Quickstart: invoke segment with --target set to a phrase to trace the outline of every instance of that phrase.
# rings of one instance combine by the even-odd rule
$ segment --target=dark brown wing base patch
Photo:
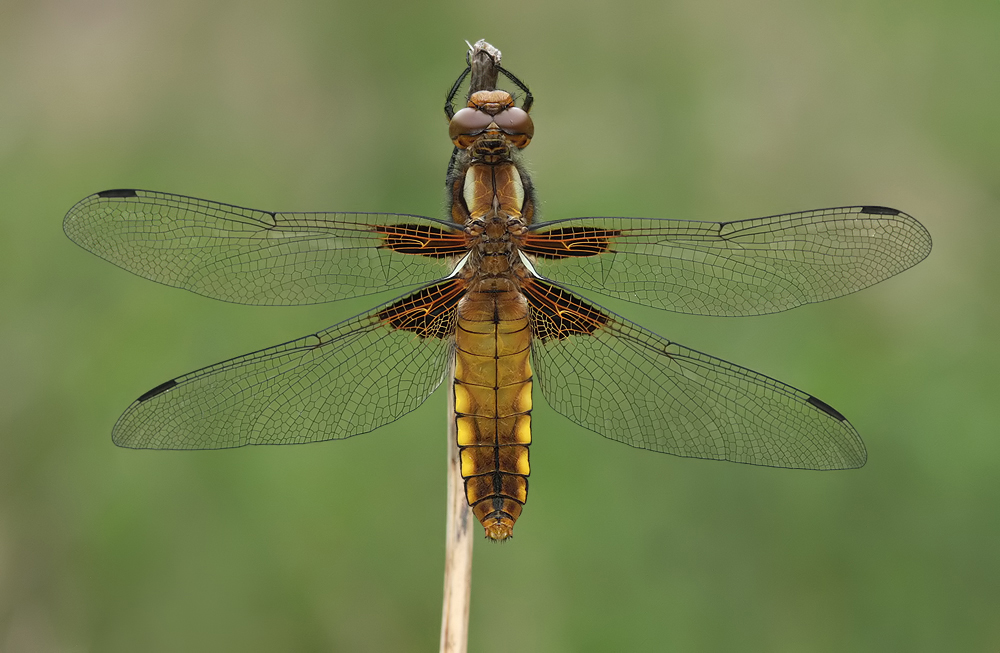
[[[378,318],[396,329],[414,332],[422,338],[447,338],[454,333],[458,302],[465,290],[465,281],[461,279],[453,279],[429,286],[415,292],[384,308],[376,314]]]
[[[458,231],[448,231],[424,225],[410,224],[400,224],[398,225],[374,225],[373,230],[377,233],[383,234],[384,240],[384,247],[400,253],[426,256],[434,258],[443,258],[464,255],[468,249],[466,236],[464,232]]]
[[[566,227],[540,233],[530,233],[525,236],[522,248],[528,254],[547,259],[557,259],[561,258],[595,256],[609,251],[611,246],[611,239],[620,235],[622,231],[593,227]]]
[[[549,283],[536,279],[532,279],[522,283],[521,289],[528,301],[531,308],[531,321],[532,335],[544,342],[564,339],[572,335],[590,335],[607,323],[610,318],[604,312],[573,294]]]

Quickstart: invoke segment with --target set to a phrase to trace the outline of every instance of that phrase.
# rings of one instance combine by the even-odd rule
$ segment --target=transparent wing
[[[293,444],[345,438],[372,430],[393,421],[418,407],[440,384],[452,355],[455,306],[462,291],[462,282],[452,281],[428,286],[418,292],[314,334],[198,370],[159,385],[136,400],[119,419],[113,431],[113,442],[122,447],[153,449],[212,449],[268,444]]]
[[[605,437],[640,448],[682,456],[777,467],[831,470],[860,467],[866,462],[866,452],[860,436],[842,414],[815,397],[763,375],[673,343],[553,285],[537,281],[524,286],[531,308],[533,373],[547,402],[570,420]]]
[[[64,219],[64,232],[80,246],[125,269],[148,279],[225,301],[258,305],[293,305],[319,303],[395,289],[419,286],[446,275],[454,264],[453,257],[465,253],[465,234],[448,223],[414,215],[375,213],[279,213],[249,209],[177,195],[139,190],[114,190],[93,194],[72,207]]]
[[[525,240],[524,252],[536,256],[536,268],[540,275],[567,286],[593,291],[632,302],[683,313],[719,316],[761,315],[846,295],[880,282],[922,261],[931,251],[931,239],[925,228],[910,215],[886,207],[861,206],[826,209],[724,223],[636,218],[580,218],[537,225]]]

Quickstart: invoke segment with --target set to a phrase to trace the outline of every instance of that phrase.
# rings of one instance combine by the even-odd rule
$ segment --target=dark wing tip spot
[[[807,403],[811,405],[832,417],[842,422],[846,421],[846,417],[844,416],[835,409],[821,400],[813,396],[808,396]]]
[[[114,189],[98,192],[96,196],[103,198],[126,198],[137,197],[136,191],[132,189]]]
[[[137,399],[137,402],[143,402],[164,392],[178,385],[176,380],[171,380],[161,384],[146,392]]]
[[[886,207],[876,206],[865,206],[861,208],[861,213],[877,215],[899,215],[901,212],[895,209]]]

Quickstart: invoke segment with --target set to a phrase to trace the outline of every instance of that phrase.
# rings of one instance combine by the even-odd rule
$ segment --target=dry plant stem
[[[451,380],[448,398],[448,453],[446,539],[446,549],[443,608],[440,649],[441,653],[465,653],[467,649],[473,545],[472,531],[475,520],[467,501],[457,441],[457,427],[455,415],[454,394],[455,362],[453,357],[447,378]],[[495,89],[499,73],[501,52],[483,40],[472,46],[469,61],[471,69],[470,92]]]
[[[444,594],[440,649],[442,653],[465,653],[467,648],[473,545],[472,531],[473,524],[472,513],[466,499],[463,479],[461,473],[454,412],[454,369],[449,372],[452,381],[449,388],[448,403],[448,461],[447,484],[446,551],[444,579]]]

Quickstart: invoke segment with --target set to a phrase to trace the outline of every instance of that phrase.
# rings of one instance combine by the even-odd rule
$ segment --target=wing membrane
[[[669,341],[610,312],[605,312],[564,290],[536,280],[524,287],[531,306],[533,371],[548,404],[574,422],[601,435],[635,447],[682,456],[778,467],[828,470],[861,467],[867,454],[858,433],[839,412],[815,397],[763,375]]]
[[[455,309],[463,281],[453,280],[435,285],[314,334],[213,365],[161,384],[135,401],[118,420],[113,432],[113,442],[123,447],[153,449],[214,449],[266,444],[293,444],[345,438],[370,431],[397,419],[420,405],[440,385],[452,354]]]
[[[722,316],[762,315],[846,295],[882,281],[918,263],[930,253],[931,239],[925,228],[908,214],[882,207],[861,206],[826,209],[724,223],[635,218],[579,218],[536,225],[526,238],[524,251],[535,256],[538,273],[563,285],[588,290],[640,304],[691,314]]]
[[[451,224],[420,216],[379,213],[279,213],[250,209],[177,195],[139,190],[120,190],[93,194],[72,207],[64,219],[64,231],[74,242],[109,261],[144,278],[230,302],[259,305],[293,305],[319,303],[395,289],[419,286],[448,274],[454,257],[465,253],[465,235]]]

